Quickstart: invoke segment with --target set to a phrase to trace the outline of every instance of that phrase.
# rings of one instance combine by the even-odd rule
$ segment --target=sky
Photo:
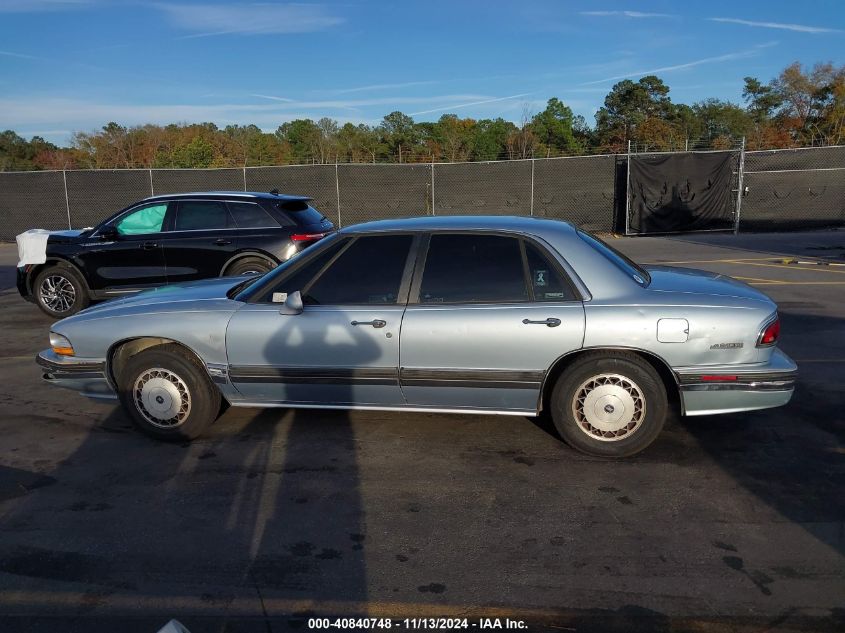
[[[221,125],[253,123],[270,132],[289,119],[330,117],[342,122],[377,124],[385,114],[398,109],[419,121],[434,120],[447,113],[476,118],[502,117],[518,123],[526,113],[540,112],[549,98],[557,96],[591,124],[609,89],[622,79],[657,73],[670,87],[673,102],[691,103],[710,97],[740,102],[744,76],[768,81],[790,63],[845,62],[845,3],[841,0],[649,1],[469,0],[297,2],[210,0],[0,0],[0,129],[11,129],[28,138],[35,134],[64,146],[76,131],[93,131],[112,120],[124,125],[211,122]]]

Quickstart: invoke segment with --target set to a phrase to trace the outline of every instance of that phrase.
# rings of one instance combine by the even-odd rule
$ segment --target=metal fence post
[[[629,139],[628,143],[627,162],[626,167],[627,171],[626,175],[625,198],[626,198],[625,211],[625,236],[630,235],[630,197],[629,193],[630,187],[631,152],[631,142]]]
[[[531,171],[530,194],[530,216],[534,216],[534,197],[535,175],[535,160],[532,156],[531,163]]]
[[[243,182],[244,190],[246,193],[247,189],[247,185],[246,170],[246,165],[244,165],[243,170]]]
[[[433,156],[430,168],[431,170],[431,185],[430,190],[431,188],[431,213],[433,217],[435,214],[435,189],[434,166]]]
[[[341,227],[343,226],[341,219],[340,193],[339,182],[338,168],[338,164],[336,161],[335,164],[336,191],[336,199],[338,219],[338,226]]]
[[[149,171],[149,178],[151,190],[151,196],[154,196],[155,194],[153,180],[153,172],[151,168],[147,171]]]
[[[741,145],[738,169],[738,180],[737,195],[735,219],[734,234],[738,234],[743,193],[744,179],[745,142],[745,137],[743,137]]]
[[[69,203],[69,197],[67,183],[66,174],[66,170],[62,170],[66,205],[68,229],[72,229],[71,215]]]

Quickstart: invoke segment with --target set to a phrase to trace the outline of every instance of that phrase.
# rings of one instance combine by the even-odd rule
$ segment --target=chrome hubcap
[[[151,424],[160,428],[172,428],[177,427],[184,423],[190,413],[191,405],[190,394],[186,385],[180,377],[169,370],[161,368],[152,368],[141,374],[136,381],[133,389],[135,406],[144,418]]]
[[[590,437],[602,441],[617,441],[629,436],[640,426],[645,417],[646,405],[645,398],[638,386],[629,378],[616,374],[600,374],[583,382],[576,391],[572,404],[572,410],[579,429]]]
[[[49,309],[57,313],[61,313],[66,312],[71,309],[75,302],[76,294],[74,287],[70,280],[59,274],[53,274],[44,278],[39,287],[39,296],[43,304]]]

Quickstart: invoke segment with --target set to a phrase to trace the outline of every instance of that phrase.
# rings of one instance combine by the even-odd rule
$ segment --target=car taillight
[[[774,320],[768,323],[763,329],[758,338],[757,347],[767,347],[775,345],[778,339],[780,331],[780,326],[779,317],[776,316]]]
[[[290,236],[290,239],[295,242],[317,241],[321,239],[327,235],[327,233],[307,233],[305,234],[294,234]]]

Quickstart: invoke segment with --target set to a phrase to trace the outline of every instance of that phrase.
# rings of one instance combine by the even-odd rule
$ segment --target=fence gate
[[[737,193],[740,188],[742,151],[706,151],[674,153],[637,153],[628,155],[628,170],[626,234],[635,235],[734,230],[738,217],[739,197]]]

